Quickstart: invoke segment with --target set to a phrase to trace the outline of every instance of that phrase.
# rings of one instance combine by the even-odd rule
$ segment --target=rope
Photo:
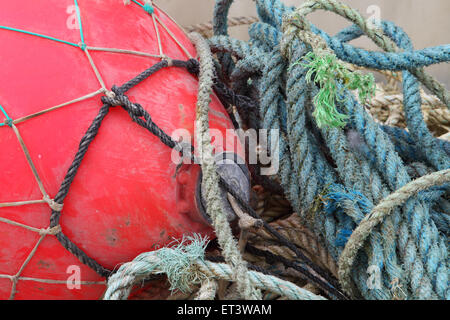
[[[196,300],[214,300],[218,286],[217,282],[215,281],[207,280],[203,282],[197,295]]]
[[[260,21],[249,27],[250,42],[230,38],[227,34],[227,15],[233,0],[216,0],[214,24],[215,37],[209,40],[212,52],[216,53],[225,81],[229,81],[239,94],[247,95],[251,92],[259,103],[259,127],[266,129],[279,129],[280,170],[277,175],[286,196],[306,226],[318,236],[321,243],[337,262],[351,234],[376,205],[390,194],[411,182],[410,164],[419,162],[434,171],[448,169],[450,162],[448,155],[448,143],[433,137],[426,127],[421,112],[420,90],[417,78],[448,107],[448,91],[423,71],[422,66],[449,60],[449,45],[414,51],[408,37],[400,28],[389,22],[382,22],[379,28],[372,29],[359,13],[339,2],[328,0],[307,1],[297,9],[285,7],[279,0],[255,0]],[[444,186],[417,195],[398,207],[371,231],[350,272],[352,290],[346,285],[346,292],[356,298],[377,299],[391,299],[395,294],[393,287],[402,288],[405,299],[448,299],[448,279],[447,238],[449,227],[445,208],[441,204],[448,189]],[[303,62],[310,52],[314,52],[317,60],[334,55],[343,62],[376,69],[402,70],[404,108],[409,132],[377,124],[353,95],[345,81],[334,81],[338,94],[335,101],[337,111],[346,116],[344,128],[318,127],[316,118],[312,116],[316,102],[314,98],[320,92],[321,83],[308,80],[309,66]],[[355,24],[332,37],[308,22],[305,16],[318,9],[335,12]],[[353,47],[346,42],[365,34],[386,52],[373,52]],[[381,286],[369,289],[367,269],[374,265],[380,272]],[[334,59],[333,64],[343,63]]]
[[[379,47],[388,52],[396,52],[395,46],[391,39],[387,35],[382,33],[378,28],[373,28],[371,23],[367,22],[357,11],[335,0],[312,0],[306,2],[297,10],[296,14],[301,17],[319,9],[331,11],[355,23],[354,28],[358,28],[379,46]],[[388,53],[382,53],[378,56],[376,52],[371,52],[371,59],[377,61],[373,66],[377,69],[382,69],[395,68],[399,66],[399,70],[404,70],[408,67],[412,68],[411,72],[431,91],[435,94],[450,108],[450,94],[440,83],[420,69],[413,68],[421,65],[417,61],[420,60],[420,54],[416,52],[409,52],[392,55]],[[435,48],[428,48],[426,51],[433,54],[437,54],[435,58],[427,59],[431,63],[435,63],[448,61],[449,45]],[[401,67],[397,64],[402,58],[403,54],[410,57],[411,60],[404,59],[405,65]],[[352,60],[356,58],[351,49],[347,52],[352,55]],[[339,55],[339,51],[329,43],[331,48]],[[364,50],[353,50],[357,52],[361,52]],[[308,28],[307,23],[303,27]],[[350,46],[344,48],[349,49]],[[439,60],[441,56],[443,60]],[[410,50],[413,48],[407,48]],[[437,61],[436,57],[439,57]]]
[[[413,52],[410,40],[402,30],[391,23],[382,22],[382,30],[371,30],[357,12],[335,1],[328,0],[308,1],[295,12],[275,0],[256,0],[260,21],[250,28],[251,44],[227,37],[227,16],[232,0],[217,0],[215,9],[214,30],[218,36],[210,40],[211,50],[218,55],[222,74],[215,77],[208,47],[195,35],[202,65],[191,59],[187,61],[173,60],[163,54],[158,25],[162,26],[190,59],[189,53],[150,8],[151,2],[143,4],[136,1],[151,17],[158,41],[159,54],[151,54],[123,49],[89,47],[84,41],[83,31],[80,30],[81,45],[31,32],[0,26],[4,30],[23,33],[82,48],[101,86],[92,96],[103,93],[103,105],[80,143],[79,149],[56,196],[52,200],[42,188],[43,199],[11,202],[2,205],[7,206],[46,202],[53,209],[49,228],[34,230],[2,217],[2,222],[16,225],[40,234],[40,238],[15,275],[0,275],[12,281],[11,299],[15,294],[20,275],[46,235],[55,236],[64,247],[102,276],[107,277],[112,273],[86,254],[67,238],[59,227],[62,205],[80,165],[103,120],[112,106],[121,106],[135,122],[159,138],[162,143],[181,152],[183,156],[193,156],[193,151],[180,146],[152,121],[150,116],[142,106],[129,100],[125,93],[156,72],[167,67],[183,67],[193,74],[200,74],[198,123],[202,129],[200,154],[206,157],[208,211],[221,228],[216,228],[228,265],[201,262],[204,247],[196,252],[195,259],[181,255],[187,266],[195,265],[201,272],[193,272],[192,277],[176,277],[183,268],[163,254],[163,264],[156,261],[160,268],[174,275],[175,283],[184,288],[193,283],[204,284],[204,276],[235,281],[240,294],[246,298],[260,298],[256,287],[292,298],[318,298],[278,278],[248,271],[223,217],[217,201],[218,184],[227,191],[252,218],[259,219],[258,215],[224,180],[217,176],[211,156],[208,129],[208,103],[212,89],[227,103],[233,101],[240,110],[259,111],[260,123],[252,123],[268,129],[280,129],[280,144],[281,166],[279,176],[285,194],[310,229],[314,231],[335,260],[342,256],[351,235],[382,199],[411,182],[410,170],[404,159],[432,169],[448,169],[449,145],[431,136],[421,117],[419,87],[414,75],[448,106],[448,91],[418,67],[448,60],[448,45]],[[406,298],[448,298],[447,234],[449,229],[445,217],[444,187],[421,192],[393,210],[382,223],[367,232],[364,250],[357,251],[358,259],[339,275],[347,293],[367,298],[384,299],[394,296],[390,287],[403,288]],[[349,116],[345,129],[318,127],[312,115],[313,97],[319,90],[315,83],[307,82],[307,68],[299,62],[312,49],[297,37],[301,39],[347,62],[377,69],[403,70],[404,100],[409,132],[377,125],[343,84],[337,84],[342,95],[337,104],[339,111]],[[107,90],[99,72],[90,58],[89,50],[105,51],[155,57],[162,60],[120,87]],[[260,252],[267,259],[275,259],[298,271],[334,297],[344,298],[333,278],[309,259],[291,242],[264,221],[264,229],[299,258],[295,263],[267,252]],[[307,14],[319,8],[336,12],[357,24],[332,37],[305,21]],[[387,51],[394,52],[396,44],[404,50],[399,53],[377,53],[355,48],[345,43],[363,34],[367,34],[375,43]],[[6,119],[1,125],[7,125],[15,131],[26,156],[26,147],[13,121],[25,120],[73,103],[69,102],[20,119],[11,120],[4,108],[0,108]],[[381,289],[367,289],[367,269],[369,265],[378,266],[382,273]],[[125,284],[125,293],[116,290],[119,297],[125,297],[136,279],[136,273],[110,277]],[[219,80],[223,77],[234,86],[232,91]],[[75,0],[80,27],[81,17],[78,5]],[[399,230],[397,238],[393,230]]]
[[[373,229],[384,220],[386,216],[390,214],[394,208],[400,206],[410,198],[422,191],[432,187],[441,185],[450,182],[450,169],[442,171],[429,174],[413,181],[391,194],[383,200],[367,215],[364,218],[353,232],[346,245],[339,259],[339,274],[344,290],[351,291],[350,278],[350,273],[356,257],[357,253],[364,243],[365,239],[369,236]],[[444,286],[443,290],[447,289]]]
[[[36,200],[13,202],[0,204],[2,206],[15,206],[36,203],[47,202],[52,210],[50,228],[39,230],[2,218],[2,222],[22,227],[31,231],[36,231],[42,236],[22,266],[18,273],[14,276],[5,275],[13,281],[11,297],[14,297],[16,285],[20,274],[36,251],[45,235],[54,235],[64,247],[77,257],[83,263],[90,267],[103,277],[108,277],[112,272],[103,267],[77,247],[59,228],[59,221],[61,216],[62,204],[69,191],[72,182],[91,143],[96,136],[103,120],[112,106],[122,106],[129,114],[131,119],[158,137],[165,145],[184,152],[184,150],[153,122],[149,114],[138,104],[133,103],[123,94],[159,70],[171,66],[183,67],[193,74],[197,74],[200,72],[197,61],[191,60],[187,61],[172,60],[163,54],[156,22],[167,28],[156,16],[152,15],[153,21],[157,35],[160,51],[159,55],[148,54],[135,51],[119,49],[90,47],[84,43],[83,31],[79,31],[82,41],[82,45],[78,45],[84,52],[102,88],[93,93],[60,105],[46,109],[42,111],[14,121],[7,114],[2,106],[1,110],[7,119],[2,125],[6,124],[13,128],[22,146],[39,185],[42,185],[23,141],[14,123],[18,123],[60,108],[89,98],[101,93],[106,94],[101,99],[104,104],[86,133],[81,140],[79,148],[59,190],[54,200],[50,199],[42,186],[41,190],[44,196],[44,200]],[[89,53],[90,48],[92,50],[141,55],[153,57],[159,57],[163,60],[120,87],[113,86],[112,91],[106,89],[104,82]],[[215,78],[214,86],[219,96],[226,101],[232,102],[241,107],[254,108],[253,104],[248,99],[237,95]],[[64,43],[66,42],[33,33],[29,34]],[[242,274],[240,268],[239,272],[235,272],[240,283],[243,283]],[[186,49],[182,47],[178,41],[174,39],[185,53],[190,56]],[[75,2],[78,12],[77,16],[81,23],[78,4]],[[249,292],[244,283],[244,295]],[[253,297],[259,297],[253,293]],[[168,29],[169,34],[173,36]]]
[[[394,104],[404,104],[403,95],[386,95],[381,97],[375,97],[367,103],[372,107],[377,108],[387,107]],[[421,95],[424,104],[436,108],[440,108],[443,106],[442,102],[437,99],[436,97],[425,94]],[[431,109],[430,112],[439,112],[435,109]]]
[[[231,266],[233,270],[233,277],[237,282],[238,290],[245,299],[261,299],[261,294],[253,288],[250,281],[246,265],[239,251],[238,246],[233,236],[225,214],[222,209],[222,204],[220,196],[219,177],[215,163],[209,130],[209,106],[211,99],[212,88],[214,76],[214,67],[212,58],[209,47],[205,40],[198,34],[194,33],[191,38],[196,46],[200,58],[199,89],[198,95],[196,123],[197,133],[197,141],[199,141],[200,147],[202,174],[202,183],[206,191],[204,195],[207,205],[207,211],[212,220],[219,243],[223,250],[223,254],[226,260]]]
[[[270,223],[271,226],[288,239],[300,248],[307,252],[313,261],[317,261],[325,267],[330,270],[333,275],[337,277],[337,264],[328,252],[319,242],[315,235],[301,224],[300,217],[295,213],[286,219],[280,219]],[[257,235],[266,241],[275,239],[265,229],[258,229],[256,232]],[[277,246],[272,248],[275,250],[280,250],[280,247]],[[288,258],[293,259],[293,255],[288,253]],[[283,250],[283,253],[288,251]],[[284,255],[279,252],[278,254]]]
[[[213,23],[211,20],[210,22],[197,24],[183,27],[188,33],[195,32],[202,34],[201,35],[207,38],[213,30]],[[233,17],[228,19],[228,26],[231,27],[246,25],[249,25],[253,23],[258,21],[257,17],[250,16],[252,17],[247,17],[241,16],[243,17]]]
[[[198,284],[202,283],[205,279],[209,279],[233,281],[234,277],[232,268],[227,264],[205,261],[202,254],[205,246],[204,242],[195,237],[190,244],[184,245],[183,242],[176,246],[171,248],[164,248],[154,251],[141,254],[132,261],[121,266],[116,273],[109,278],[107,291],[105,291],[104,300],[118,300],[127,298],[133,286],[149,276],[153,274],[167,273],[172,289],[179,288],[180,283]],[[301,300],[324,300],[323,297],[315,295],[308,291],[298,287],[290,282],[282,280],[276,277],[249,270],[248,274],[251,284],[257,288],[267,290],[280,295],[285,296],[290,299]],[[170,262],[169,268],[166,264]]]

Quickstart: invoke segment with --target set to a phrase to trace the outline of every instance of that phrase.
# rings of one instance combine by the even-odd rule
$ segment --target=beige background
[[[407,32],[413,41],[415,48],[420,49],[427,47],[450,43],[450,0],[342,0],[348,5],[359,10],[366,17],[371,16],[367,12],[368,6],[375,5],[380,7],[381,19],[393,21]],[[211,0],[155,0],[156,4],[170,15],[181,25],[186,26],[211,20],[215,1]],[[331,12],[319,11],[308,16],[315,25],[332,34],[349,25],[347,21]],[[256,12],[253,0],[236,0],[230,11],[230,17],[241,16],[255,16]],[[450,87],[450,64],[446,63],[427,68],[437,79],[446,83],[447,87]],[[247,39],[247,27],[236,27],[229,30],[232,36],[242,39]],[[354,44],[362,47],[375,49],[369,40],[356,40]],[[300,5],[304,0],[283,0],[286,5]]]

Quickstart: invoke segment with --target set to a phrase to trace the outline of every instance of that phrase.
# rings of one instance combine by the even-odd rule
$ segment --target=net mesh
[[[81,42],[77,44],[60,39],[50,37],[30,31],[17,29],[4,26],[0,26],[0,30],[2,29],[8,32],[18,32],[35,36],[51,41],[55,41],[64,45],[68,44],[80,48],[85,55],[100,85],[99,89],[88,94],[32,114],[16,119],[12,119],[5,108],[0,105],[0,110],[5,117],[5,121],[0,123],[0,127],[9,127],[15,134],[28,163],[37,184],[42,195],[42,199],[23,200],[19,201],[0,203],[0,208],[20,206],[43,203],[47,204],[52,211],[60,213],[63,209],[63,203],[56,202],[49,194],[46,190],[33,162],[27,147],[16,125],[28,120],[76,103],[87,100],[93,97],[103,94],[109,97],[113,97],[114,93],[107,88],[99,70],[95,64],[90,54],[91,51],[98,51],[122,54],[127,54],[145,57],[156,58],[169,61],[173,59],[164,53],[160,33],[160,28],[164,29],[170,37],[179,47],[188,59],[193,58],[189,52],[176,37],[161,19],[155,14],[154,10],[147,10],[144,4],[137,1],[132,1],[131,5],[136,5],[142,7],[149,15],[155,31],[158,44],[158,53],[151,53],[125,49],[96,47],[88,45],[84,40],[80,9],[76,0],[74,0],[77,12],[77,16],[80,28],[80,38]],[[46,279],[27,277],[21,276],[23,272],[38,249],[45,237],[61,235],[61,228],[59,224],[52,227],[50,223],[47,228],[37,228],[8,219],[0,216],[0,222],[24,229],[39,234],[39,238],[15,274],[0,274],[0,279],[9,279],[12,284],[9,299],[14,299],[17,291],[16,289],[19,281],[32,281],[51,284],[66,284],[68,280]],[[80,281],[80,285],[97,285],[105,284],[105,281]],[[157,6],[151,3],[156,9],[160,9]]]

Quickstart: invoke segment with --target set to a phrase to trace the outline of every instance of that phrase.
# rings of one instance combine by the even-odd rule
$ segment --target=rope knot
[[[109,96],[102,96],[101,99],[102,103],[107,105],[114,106],[118,106],[120,105],[120,101],[116,99]]]
[[[3,123],[0,124],[0,126],[5,125],[5,124],[9,126],[10,127],[12,127],[13,123],[13,121],[6,112],[4,108],[0,105],[0,110],[4,115],[6,118]]]
[[[152,5],[151,6],[149,2],[147,2],[143,7],[143,8],[148,14],[152,15],[154,13],[154,9]]]
[[[85,43],[81,42],[77,44],[79,45],[78,46],[84,51],[87,49],[87,45]]]
[[[128,98],[124,96],[128,101],[130,103],[125,105],[125,106],[130,112],[132,114],[137,117],[143,117],[144,115],[144,111],[143,107],[139,104],[135,103],[131,103],[128,99]]]
[[[113,91],[108,90],[104,89],[106,90],[104,92],[106,96],[110,99],[115,99],[116,95]]]
[[[167,62],[168,66],[168,67],[172,67],[173,65],[173,58],[172,60],[169,56],[165,55],[164,55],[160,58],[163,60]]]
[[[200,71],[200,69],[199,62],[195,59],[192,58],[187,61],[186,67],[189,73],[193,74],[194,75],[198,75]]]
[[[142,117],[144,114],[144,110],[141,105],[136,103],[132,103],[126,95],[122,93],[122,91],[118,87],[114,85],[111,89],[111,91],[106,91],[104,96],[100,99],[104,104],[108,104],[112,106],[121,106],[128,111],[135,117]]]
[[[53,211],[57,211],[58,212],[62,211],[63,208],[63,204],[58,203],[54,201],[54,200],[50,198],[47,195],[43,197],[43,199],[49,206]]]
[[[56,226],[51,228],[50,227],[43,229],[40,230],[39,233],[41,236],[44,235],[55,235],[61,232],[61,230],[62,232],[60,224]]]

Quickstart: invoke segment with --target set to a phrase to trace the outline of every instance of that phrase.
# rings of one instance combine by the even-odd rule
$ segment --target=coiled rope
[[[370,299],[449,299],[447,238],[449,233],[448,196],[448,184],[438,187],[438,182],[450,165],[448,143],[434,138],[425,125],[422,114],[419,81],[449,107],[449,93],[443,86],[423,71],[421,67],[450,60],[450,44],[414,51],[410,40],[403,30],[390,22],[384,21],[374,29],[358,12],[339,2],[332,0],[305,1],[298,9],[285,7],[279,0],[255,0],[260,21],[249,27],[250,42],[230,38],[227,34],[227,14],[233,0],[216,0],[214,24],[215,37],[210,39],[211,51],[218,54],[222,75],[239,93],[258,98],[259,104],[259,127],[280,130],[280,171],[278,175],[286,195],[307,226],[316,233],[336,261],[340,261],[340,281],[348,295]],[[403,99],[408,131],[378,125],[341,81],[337,83],[340,95],[336,102],[337,111],[346,116],[346,127],[319,127],[313,113],[315,109],[314,97],[319,91],[318,83],[308,82],[308,67],[299,62],[319,45],[324,47],[345,62],[375,69],[403,71]],[[346,265],[340,258],[350,236],[357,227],[382,200],[411,182],[410,168],[415,162],[432,171],[442,170],[431,178],[435,180],[429,190],[410,195],[407,201],[399,205],[362,239],[355,258]],[[335,12],[355,24],[332,37],[308,22],[305,15],[320,9]],[[346,43],[364,34],[386,52],[372,52],[357,48]],[[370,287],[368,269],[373,266],[379,271],[380,284]],[[402,293],[400,297],[395,289],[400,287]]]

